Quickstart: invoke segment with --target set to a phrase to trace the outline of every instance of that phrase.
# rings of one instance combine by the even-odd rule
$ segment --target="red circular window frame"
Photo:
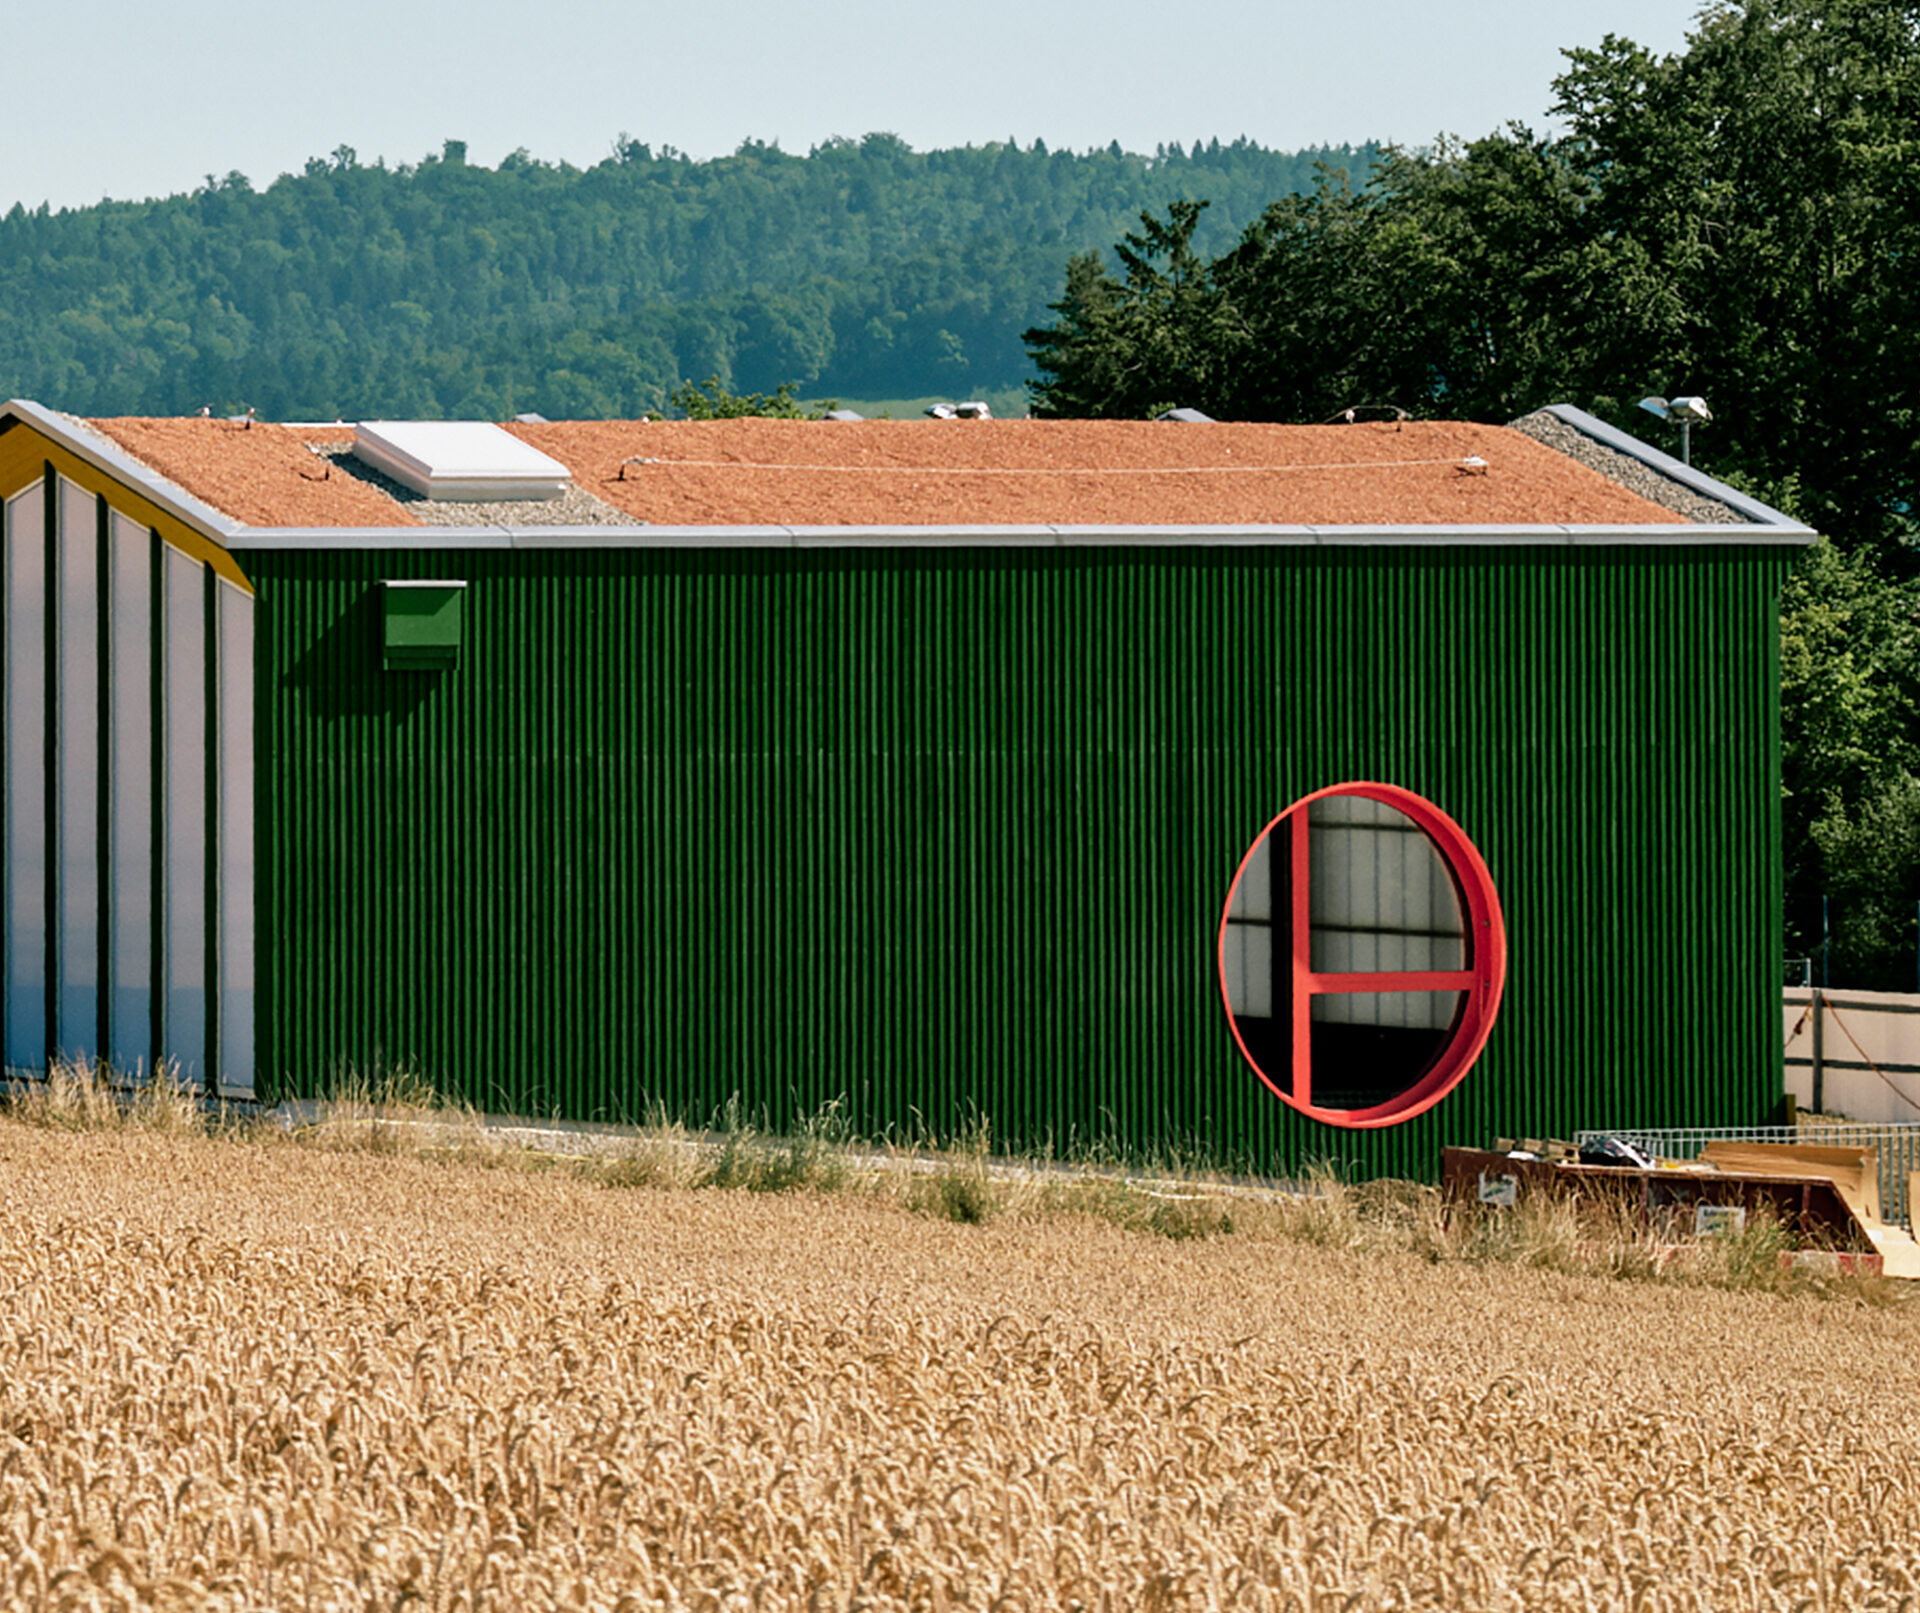
[[[1506,971],[1506,934],[1498,894],[1484,859],[1458,823],[1435,804],[1402,787],[1376,782],[1348,782],[1331,786],[1299,799],[1262,827],[1237,866],[1223,909],[1216,941],[1216,972],[1229,1026],[1241,1056],[1265,1086],[1290,1107],[1320,1122],[1348,1128],[1376,1128],[1407,1122],[1436,1105],[1459,1084],[1482,1052],[1498,1012]],[[1241,878],[1260,844],[1296,814],[1304,826],[1306,809],[1315,801],[1334,796],[1359,796],[1383,803],[1404,814],[1430,837],[1450,870],[1466,906],[1470,940],[1468,968],[1456,971],[1403,971],[1316,975],[1303,962],[1300,940],[1294,946],[1293,1092],[1285,1091],[1252,1056],[1242,1038],[1229,995],[1225,956],[1228,921]],[[1386,1102],[1363,1109],[1341,1110],[1318,1108],[1311,1103],[1310,998],[1331,992],[1446,990],[1465,994],[1450,1041],[1413,1084]],[[1307,879],[1292,881],[1294,910],[1288,934],[1306,937]],[[1304,857],[1305,834],[1301,834],[1295,856]]]

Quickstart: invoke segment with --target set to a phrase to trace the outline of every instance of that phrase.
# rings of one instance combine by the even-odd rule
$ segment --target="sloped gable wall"
[[[208,1091],[251,1092],[253,1081],[253,593],[232,557],[32,429],[17,424],[0,439],[0,662],[2,850],[0,854],[0,1040],[9,1072],[44,1072],[52,1058],[107,1064],[124,1077],[141,1078],[164,1064]]]

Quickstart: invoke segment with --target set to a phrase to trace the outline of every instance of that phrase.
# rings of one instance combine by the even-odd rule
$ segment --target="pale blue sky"
[[[1663,52],[1681,49],[1697,7],[1658,0],[1468,0],[1382,0],[1342,7],[1288,0],[1110,0],[1098,5],[1035,0],[495,0],[388,0],[370,5],[75,0],[67,6],[12,7],[0,124],[6,156],[0,207],[172,194],[237,168],[260,186],[345,142],[365,161],[413,162],[451,137],[468,141],[470,160],[492,165],[513,148],[586,167],[607,155],[617,134],[712,157],[754,136],[800,153],[826,137],[890,130],[920,149],[1014,138],[1079,149],[1117,139],[1128,149],[1242,134],[1279,149],[1376,138],[1423,145],[1442,133],[1481,135],[1515,118],[1542,127],[1562,49],[1616,33]]]

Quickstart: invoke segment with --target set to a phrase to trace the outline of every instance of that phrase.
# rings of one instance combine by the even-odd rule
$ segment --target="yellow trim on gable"
[[[17,420],[11,429],[0,435],[0,499],[10,499],[43,476],[46,464],[51,462],[58,473],[91,494],[106,496],[111,509],[159,533],[165,542],[207,566],[251,596],[255,591],[230,551],[162,509],[118,479],[75,454],[25,422]]]

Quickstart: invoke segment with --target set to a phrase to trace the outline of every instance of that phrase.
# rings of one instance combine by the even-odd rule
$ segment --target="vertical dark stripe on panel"
[[[203,566],[203,606],[202,619],[205,695],[204,789],[205,793],[205,973],[204,978],[206,1073],[202,1091],[210,1097],[219,1095],[222,1065],[221,1033],[223,1024],[220,984],[220,844],[219,747],[220,724],[219,665],[220,650],[217,626],[217,600],[218,578],[211,566]]]
[[[267,759],[272,752],[265,736],[270,730],[273,680],[262,672],[262,652],[271,646],[260,628],[261,596],[258,583],[250,607],[254,629],[250,645],[253,698],[251,748],[253,769],[247,785],[253,830],[253,1014],[253,1072],[255,1097],[270,1103],[277,1094],[275,1078],[278,1067],[270,1057],[278,1039],[269,1028],[278,999],[272,994],[271,926],[261,923],[262,890],[275,890],[273,864],[274,837],[277,825],[272,814],[262,808],[262,794],[271,788]],[[251,568],[241,566],[252,581]]]
[[[1763,875],[1769,897],[1764,918],[1771,955],[1784,955],[1785,892],[1784,887],[1783,805],[1778,781],[1783,777],[1783,749],[1780,689],[1781,683],[1780,596],[1792,569],[1792,561],[1780,562],[1767,590],[1776,607],[1769,611],[1764,636],[1769,676],[1761,707],[1767,738],[1767,779],[1770,800],[1765,841],[1767,852]],[[1768,1090],[1779,1102],[1785,1099],[1785,1048],[1777,1032],[1767,1037],[1769,1051]]]
[[[96,562],[98,643],[96,817],[97,917],[97,1044],[102,1064],[111,1058],[111,1007],[114,983],[111,966],[112,915],[114,883],[110,841],[111,815],[111,744],[113,636],[110,510],[104,494],[96,502]]]
[[[59,1006],[60,962],[58,911],[61,838],[58,816],[59,710],[59,642],[58,638],[59,556],[59,478],[50,460],[44,465],[43,492],[45,555],[44,645],[46,688],[44,755],[45,870],[46,1056],[48,1071],[60,1043]]]
[[[165,900],[168,881],[166,850],[167,779],[163,588],[165,543],[158,531],[149,529],[149,615],[148,630],[150,709],[150,970],[150,1066],[156,1079],[163,1069],[167,1039],[166,1009],[167,949]]]
[[[10,943],[13,931],[12,876],[14,827],[11,818],[12,786],[15,764],[8,742],[13,731],[11,718],[13,695],[7,660],[12,607],[13,537],[10,501],[0,495],[0,1075],[7,1069],[5,1050],[11,1046],[9,1031],[13,958]]]

